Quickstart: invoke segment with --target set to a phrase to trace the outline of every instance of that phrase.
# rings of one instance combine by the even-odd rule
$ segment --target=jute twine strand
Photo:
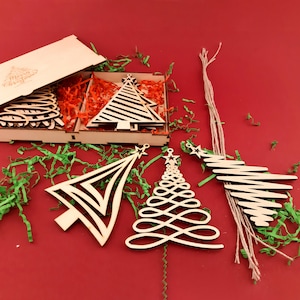
[[[226,197],[231,211],[237,227],[236,249],[235,256],[235,263],[240,263],[240,250],[242,246],[248,258],[249,267],[252,271],[252,279],[259,282],[261,274],[259,268],[259,264],[256,258],[253,243],[259,243],[270,248],[290,260],[294,260],[292,258],[280,251],[267,244],[257,237],[248,218],[237,204],[235,199],[231,196],[229,191],[225,190]],[[205,99],[207,103],[209,111],[212,140],[212,144],[213,152],[217,155],[226,156],[225,141],[223,129],[219,114],[216,107],[214,99],[214,92],[212,84],[207,75],[207,68],[216,58],[221,48],[222,44],[220,43],[216,52],[211,59],[208,59],[208,51],[203,48],[199,56],[202,63],[203,79],[204,85]]]

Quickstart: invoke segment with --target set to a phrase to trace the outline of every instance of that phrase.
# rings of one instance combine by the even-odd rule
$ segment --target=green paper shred
[[[235,150],[236,159],[239,161],[243,161],[242,160],[241,156],[238,150]]]
[[[175,82],[172,78],[168,83],[167,86],[167,88],[168,92],[172,92],[176,93],[180,91]]]
[[[255,126],[259,126],[262,124],[259,122],[255,122],[254,119],[250,113],[248,113],[246,117],[246,120],[251,120],[251,125]]]
[[[291,169],[288,170],[288,173],[291,174],[297,173],[300,165],[300,162],[296,162],[298,163],[293,164]]]
[[[97,54],[99,54],[95,46],[91,41],[90,44],[93,51]]]
[[[166,73],[166,76],[168,76],[172,75],[174,66],[175,63],[173,61],[169,66],[169,67]]]
[[[31,226],[30,222],[27,219],[27,218],[23,212],[23,209],[21,204],[17,202],[17,204],[16,204],[19,210],[19,215],[22,219],[27,229],[27,233],[28,239],[29,242],[33,242],[33,239]]]
[[[93,71],[102,72],[124,72],[127,65],[131,63],[133,61],[128,57],[122,57],[124,58],[114,59],[108,59],[100,64],[94,67],[93,66]]]
[[[262,240],[270,245],[275,248],[284,247],[290,244],[295,242],[300,244],[300,210],[296,209],[294,205],[292,196],[288,192],[289,201],[285,202],[282,208],[278,209],[277,213],[274,217],[274,226],[262,227],[257,227],[256,229],[261,236]],[[277,252],[272,249],[267,247],[263,247],[259,252],[264,253],[270,256],[274,256]],[[295,257],[299,257],[299,253],[295,256]],[[295,230],[291,231],[293,227]]]
[[[195,113],[186,105],[184,105],[183,108],[187,114],[177,119],[175,119],[169,123],[170,132],[172,133],[172,132],[181,130],[186,132],[189,133],[193,131],[197,132],[201,129],[195,127],[191,127],[191,124],[199,122],[199,121],[195,119]]]
[[[216,177],[216,174],[212,174],[200,182],[198,183],[198,187],[200,187],[204,185]]]
[[[191,110],[185,105],[183,107],[185,111],[192,115],[194,115],[194,112]]]
[[[148,55],[145,56],[144,54],[139,51],[138,50],[136,46],[135,51],[135,55],[132,57],[139,59],[140,62],[144,65],[148,67],[150,67],[150,63],[149,62],[150,56]]]
[[[276,147],[278,143],[278,142],[279,141],[275,140],[271,142],[271,150],[274,150]]]
[[[247,253],[246,253],[245,249],[240,249],[240,252],[243,258],[247,259],[248,257]]]
[[[182,98],[183,103],[184,102],[191,103],[195,104],[196,102],[194,100],[190,99]]]
[[[135,51],[136,52],[132,55],[120,55],[115,59],[108,59],[100,64],[92,68],[93,71],[102,72],[124,72],[127,65],[131,63],[133,59],[137,59],[144,65],[149,68],[150,66],[149,59],[150,61],[150,55],[145,55],[139,51],[138,50],[136,46]],[[98,52],[94,44],[90,43],[91,47],[94,52],[98,54]]]

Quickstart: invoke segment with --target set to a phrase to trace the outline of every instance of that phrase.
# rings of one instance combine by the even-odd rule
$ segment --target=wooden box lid
[[[4,104],[21,96],[25,96],[30,94],[35,90],[82,70],[105,61],[104,57],[97,54],[78,40],[75,35],[71,35],[58,41],[45,46],[0,64],[0,105]]]

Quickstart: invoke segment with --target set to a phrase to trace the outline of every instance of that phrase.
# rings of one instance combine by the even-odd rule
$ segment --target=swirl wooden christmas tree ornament
[[[153,194],[146,202],[146,206],[139,211],[140,218],[133,224],[133,228],[136,234],[128,238],[125,242],[128,247],[132,249],[149,249],[164,244],[169,241],[197,248],[214,249],[220,249],[224,247],[223,244],[209,243],[219,237],[220,233],[218,229],[212,225],[208,225],[211,219],[211,215],[206,211],[200,208],[201,204],[200,201],[194,198],[195,194],[190,188],[190,184],[186,182],[178,168],[177,156],[173,154],[173,148],[168,148],[168,155],[164,157],[166,160],[166,169],[157,187],[154,188]]]
[[[123,188],[129,173],[137,158],[146,155],[145,150],[150,147],[147,143],[140,148],[138,146],[129,156],[78,177],[55,185],[46,189],[46,191],[54,196],[69,209],[55,219],[58,224],[63,230],[67,230],[75,221],[80,220],[89,230],[92,233],[102,247],[106,243],[113,229],[118,213],[122,196]],[[102,182],[108,182],[102,194],[97,188]],[[70,200],[75,201],[75,205],[70,204]]]

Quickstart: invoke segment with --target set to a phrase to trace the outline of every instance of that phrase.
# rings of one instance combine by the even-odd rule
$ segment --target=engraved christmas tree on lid
[[[1,84],[5,87],[11,86],[19,84],[23,84],[27,79],[35,75],[38,71],[35,69],[26,68],[22,67],[21,68],[19,67],[12,66],[12,67],[9,73],[6,77],[4,82]]]

